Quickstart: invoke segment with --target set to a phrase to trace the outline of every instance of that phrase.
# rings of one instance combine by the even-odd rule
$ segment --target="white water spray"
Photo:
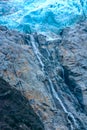
[[[31,37],[31,42],[33,49],[34,52],[42,68],[44,68],[44,65],[40,57],[41,57],[41,55],[36,45],[36,43],[34,38],[31,34],[30,39]]]
[[[64,112],[67,115],[67,120],[70,125],[71,130],[74,130],[74,127],[78,129],[78,125],[77,122],[74,116],[71,112],[68,112],[68,111],[64,105],[61,99],[59,98],[58,93],[55,91],[52,81],[51,80],[50,77],[48,76],[48,80],[50,85],[50,89],[52,91],[53,95],[57,100],[60,104]],[[34,37],[31,35],[31,44],[32,44],[33,50],[40,64],[43,71],[44,71],[44,66],[45,66],[41,59],[42,54],[39,51],[38,47],[36,46],[36,43]],[[71,120],[69,118],[71,118]],[[64,75],[64,74],[63,75]],[[72,121],[71,121],[72,120]]]

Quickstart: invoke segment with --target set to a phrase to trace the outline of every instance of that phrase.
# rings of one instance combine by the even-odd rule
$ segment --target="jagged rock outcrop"
[[[84,22],[77,24],[73,27],[67,28],[62,30],[60,34],[53,36],[54,38],[51,39],[44,35],[36,33],[32,34],[23,34],[16,31],[10,31],[5,27],[0,27],[0,74],[5,80],[9,82],[9,84],[20,90],[27,98],[35,111],[43,122],[46,130],[87,130],[87,112],[86,107],[87,109],[86,96],[87,98],[86,89],[86,75],[87,77],[86,71],[87,67],[86,59],[87,55],[86,52],[87,46],[86,42],[87,38],[87,32],[86,30],[87,22]]]
[[[21,92],[12,87],[5,81],[1,78],[0,79],[0,130],[44,130],[44,128],[43,124],[40,120],[38,116],[34,113],[34,111],[30,105],[28,100],[21,94]]]
[[[75,26],[71,28],[66,28],[62,33],[62,39],[63,39],[61,44],[59,48],[59,55],[61,64],[64,70],[65,83],[66,83],[72,93],[78,100],[80,105],[87,114],[87,100],[86,102],[87,96],[87,80],[86,82],[87,76],[87,29],[86,31],[87,25],[87,21],[85,22],[80,23]]]

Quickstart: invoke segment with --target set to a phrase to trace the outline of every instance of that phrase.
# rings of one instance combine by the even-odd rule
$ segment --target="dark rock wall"
[[[19,91],[12,87],[5,81],[1,78],[0,79],[0,130],[44,130],[44,128],[43,124],[39,119],[39,118],[35,113],[31,106],[30,106],[29,102]]]

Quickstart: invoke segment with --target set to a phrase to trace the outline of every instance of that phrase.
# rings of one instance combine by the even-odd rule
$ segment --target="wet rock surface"
[[[85,29],[86,29],[87,25],[87,23],[85,22],[83,23],[81,23],[70,29],[69,28],[65,29],[62,36],[63,36],[63,39],[61,44],[59,48],[59,52],[61,59],[60,57],[60,61],[63,67],[64,71],[65,82],[68,86],[70,90],[73,94],[78,100],[80,104],[86,113],[87,111],[87,100],[86,102],[87,95],[86,90],[87,92],[87,80],[86,82],[87,74],[87,33]]]
[[[87,88],[86,82],[87,76],[87,30],[86,32],[87,25],[87,21],[76,24],[74,27],[65,28],[67,29],[62,30],[60,34],[51,37],[36,33],[32,34],[23,34],[16,31],[10,31],[5,27],[0,27],[0,75],[11,85],[22,92],[22,94],[26,96],[34,110],[38,115],[44,124],[46,130],[87,130],[87,100],[86,102],[87,94],[86,92]]]
[[[0,130],[44,130],[44,128],[43,124],[40,120],[38,116],[36,115],[34,111],[30,105],[28,100],[21,94],[21,92],[10,86],[6,81],[1,78],[0,79]]]

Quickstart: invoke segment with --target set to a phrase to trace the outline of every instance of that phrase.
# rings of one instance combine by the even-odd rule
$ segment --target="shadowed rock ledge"
[[[44,130],[44,127],[42,123],[39,119],[39,118],[35,113],[31,106],[30,106],[29,102],[19,91],[12,87],[5,81],[1,78],[0,79],[0,130]]]

